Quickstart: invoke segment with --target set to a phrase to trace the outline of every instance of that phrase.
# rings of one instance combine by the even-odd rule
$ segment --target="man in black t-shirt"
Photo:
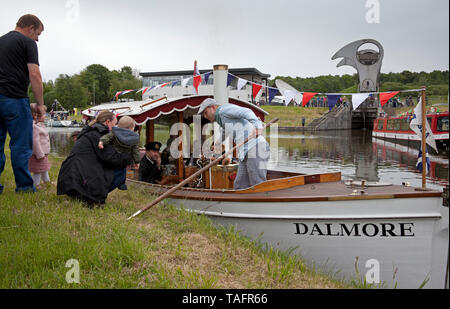
[[[16,182],[16,192],[34,192],[35,188],[28,167],[28,162],[32,152],[32,119],[28,94],[28,87],[30,83],[40,112],[45,113],[44,107],[42,78],[39,70],[38,51],[36,42],[44,29],[42,22],[34,15],[26,14],[19,19],[14,30],[0,37],[0,176],[4,168],[6,159],[4,152],[4,146],[7,132],[10,136],[11,160]],[[0,194],[3,190],[3,185],[0,184]]]

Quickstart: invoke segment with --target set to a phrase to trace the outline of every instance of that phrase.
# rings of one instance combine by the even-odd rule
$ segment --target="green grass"
[[[302,260],[285,252],[276,251],[240,235],[235,229],[216,228],[208,218],[183,211],[162,203],[133,220],[127,221],[127,217],[154,198],[144,188],[130,184],[128,191],[115,191],[110,194],[104,208],[89,209],[82,204],[65,196],[57,196],[55,186],[32,194],[15,194],[14,180],[7,149],[7,164],[0,178],[0,182],[5,185],[5,191],[0,196],[0,288],[297,288],[345,288],[353,285],[333,280],[306,267]],[[73,269],[65,265],[71,259],[78,260],[80,283],[66,283],[66,274]],[[52,167],[50,171],[51,180],[56,181],[62,158],[51,157]]]
[[[266,116],[266,123],[272,119],[277,117],[279,118],[278,125],[280,127],[302,127],[302,117],[305,117],[305,127],[316,118],[320,118],[320,117],[328,112],[328,107],[311,107],[305,108],[299,107],[295,107],[291,105],[287,106],[273,106],[265,105],[260,107],[270,114]]]

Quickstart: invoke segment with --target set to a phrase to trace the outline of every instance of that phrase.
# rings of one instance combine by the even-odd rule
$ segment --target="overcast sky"
[[[385,54],[381,71],[386,72],[449,70],[449,0],[220,0],[39,0],[1,1],[0,20],[0,36],[12,30],[19,17],[27,13],[36,14],[46,26],[38,44],[42,76],[46,80],[53,80],[61,73],[70,75],[78,73],[90,64],[99,63],[112,70],[127,65],[144,72],[192,69],[194,60],[198,60],[200,69],[210,69],[215,64],[228,64],[230,68],[253,67],[272,76],[310,77],[329,74],[333,75],[352,74],[356,72],[352,67],[335,67],[339,60],[331,60],[332,55],[346,44],[359,39],[370,38],[377,40],[383,45]]]

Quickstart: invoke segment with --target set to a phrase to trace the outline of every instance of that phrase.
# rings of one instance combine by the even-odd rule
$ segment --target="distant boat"
[[[378,138],[412,147],[419,148],[421,143],[421,137],[411,130],[410,125],[412,115],[407,116],[385,117],[378,117],[374,122],[372,136]],[[448,151],[449,147],[449,111],[442,113],[428,113],[426,117],[435,139],[438,150],[444,150]],[[429,146],[428,151],[432,153],[436,152]]]
[[[63,120],[51,119],[51,118],[46,121],[46,126],[49,127],[80,127],[81,125],[81,123],[75,122],[77,121],[67,120]]]

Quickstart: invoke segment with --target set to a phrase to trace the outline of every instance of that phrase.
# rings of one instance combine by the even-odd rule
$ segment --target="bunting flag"
[[[234,79],[234,75],[230,74],[228,74],[227,79],[227,87],[231,84]]]
[[[247,84],[247,80],[240,78],[238,78],[237,90],[239,91],[240,90]]]
[[[416,168],[420,171],[418,172],[422,172],[422,151],[423,150],[419,149],[418,160],[417,158]],[[428,174],[428,172],[430,169],[430,159],[428,155],[428,153],[426,150],[426,165],[425,174]]]
[[[182,80],[181,83],[182,87],[185,88],[186,88],[187,84],[191,78],[186,78]]]
[[[328,106],[330,111],[331,111],[333,107],[337,104],[337,102],[341,96],[340,94],[336,95],[327,95]]]
[[[212,72],[208,72],[204,74],[204,78],[205,84],[207,84],[209,79],[210,75]]]
[[[202,77],[199,72],[197,65],[197,61],[195,60],[194,62],[193,85],[194,88],[197,94],[198,94],[198,88],[202,81]]]
[[[248,83],[252,83],[252,95],[255,99],[262,87],[266,88],[266,93],[268,93],[268,102],[270,103],[278,92],[279,92],[286,97],[286,105],[290,103],[293,99],[297,104],[301,103],[303,107],[317,94],[326,96],[330,110],[334,107],[340,96],[345,95],[352,95],[352,100],[353,108],[357,109],[370,95],[379,94],[380,102],[381,106],[384,106],[389,99],[401,92],[414,92],[423,91],[423,89],[413,89],[389,92],[354,93],[348,93],[332,94],[312,92],[302,92],[295,90],[283,90],[284,94],[278,88],[274,88],[259,84],[253,82],[236,76],[228,72],[227,81],[227,86],[230,86],[234,79],[238,79],[237,86],[237,90],[239,91]],[[143,96],[147,91],[149,92],[153,89],[162,88],[170,84],[172,88],[178,84],[180,84],[184,89],[192,78],[193,80],[193,85],[198,95],[198,87],[202,82],[202,78],[203,76],[204,83],[207,84],[212,71],[200,75],[197,66],[197,61],[194,62],[194,76],[180,80],[170,82],[150,87],[144,87],[137,89],[130,89],[116,92],[115,97],[116,101],[120,95],[124,95],[131,92],[136,91],[136,94],[142,92]],[[427,141],[432,147],[436,149],[434,140],[431,131],[426,137],[434,141]]]
[[[278,89],[276,88],[266,87],[268,88],[268,92],[269,96],[268,98],[269,102],[270,103],[278,92]]]
[[[253,98],[255,99],[262,87],[262,85],[257,84],[253,83],[252,86],[252,90]]]
[[[197,75],[193,77],[193,86],[197,94],[198,94],[198,88],[201,82],[202,82],[202,78],[201,75]]]
[[[414,110],[414,114],[412,119],[410,123],[410,127],[420,138],[421,140],[422,136],[422,98],[420,98],[418,103],[415,109]],[[430,145],[436,152],[438,152],[434,136],[432,132],[429,124],[427,120],[426,123],[426,144]]]
[[[396,91],[392,92],[387,92],[381,93],[379,94],[380,102],[381,106],[383,107],[388,100],[399,93],[399,91]]]
[[[304,92],[303,94],[302,103],[303,108],[310,100],[313,96],[317,94],[317,93]]]
[[[283,94],[284,94],[285,100],[285,106],[287,106],[293,99],[295,102],[295,98],[297,91],[291,90],[285,90]]]
[[[370,93],[359,93],[357,94],[352,94],[352,101],[353,109],[355,110],[369,97]]]

